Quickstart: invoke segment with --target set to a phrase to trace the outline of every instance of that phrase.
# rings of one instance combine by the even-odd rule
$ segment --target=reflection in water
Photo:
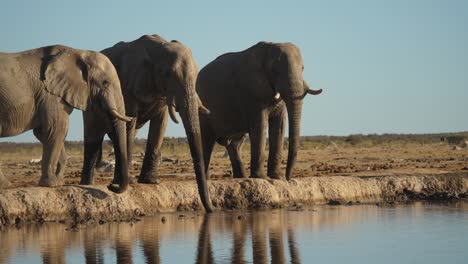
[[[93,264],[103,264],[104,262],[104,255],[102,246],[102,242],[95,232],[86,232],[85,231],[83,240],[84,248],[85,259],[86,263]]]
[[[232,248],[231,263],[246,263],[245,254],[245,244],[247,232],[249,227],[251,231],[253,259],[253,263],[268,263],[268,256],[267,229],[268,229],[270,253],[271,257],[271,263],[280,264],[286,263],[286,259],[283,236],[284,223],[281,214],[277,215],[281,217],[268,217],[272,212],[260,212],[254,214],[250,219],[249,224],[243,221],[230,219],[232,231]],[[213,220],[213,215],[205,215],[200,229],[198,237],[197,256],[196,263],[215,263],[212,246],[211,235],[211,230],[218,225]],[[299,255],[293,231],[289,228],[288,235],[288,241],[289,247],[293,252],[291,256],[294,255],[290,262],[296,263],[300,263]]]
[[[160,261],[159,230],[159,225],[154,221],[143,221],[142,225],[144,230],[145,230],[141,238],[143,251],[145,259],[146,259],[146,263],[154,264],[158,264],[162,261]]]
[[[265,231],[266,227],[265,223],[266,219],[263,216],[265,212],[260,212],[259,214],[255,214],[251,219],[250,223],[252,232],[252,243],[253,257],[254,263],[258,263],[263,264],[268,262],[268,258],[266,240],[266,233]]]
[[[298,247],[297,246],[295,237],[293,229],[290,227],[289,226],[287,233],[288,231],[288,238],[289,248],[291,259],[291,263],[293,264],[297,264],[301,263]]]
[[[214,261],[211,241],[210,236],[210,223],[211,217],[208,215],[203,217],[203,222],[199,232],[198,239],[197,256],[196,263],[200,263],[201,264],[205,263],[209,264],[214,263]]]
[[[373,206],[345,207],[323,207],[317,211],[307,210],[301,212],[281,210],[250,212],[221,213],[201,216],[186,213],[185,218],[175,214],[166,215],[167,221],[163,224],[159,218],[146,218],[136,224],[124,223],[112,223],[81,228],[74,232],[65,230],[65,225],[55,224],[47,224],[40,226],[26,225],[18,229],[10,228],[0,232],[0,263],[24,263],[39,259],[44,263],[64,263],[71,261],[78,263],[103,263],[107,262],[128,263],[227,263],[301,263],[301,259],[311,262],[312,259],[321,262],[343,262],[336,258],[336,252],[355,249],[358,244],[356,240],[366,236],[366,230],[371,230],[371,237],[387,237],[395,234],[395,227],[401,226],[402,237],[406,239],[410,229],[415,234],[414,230],[420,228],[422,236],[427,234],[426,229],[437,230],[452,240],[453,247],[466,244],[466,236],[460,234],[460,230],[465,230],[468,222],[468,207],[464,203],[453,206],[430,206],[419,204],[404,207],[380,208]],[[455,253],[468,255],[455,248],[448,251],[446,261],[456,263]],[[441,240],[423,238],[425,245]],[[402,248],[417,247],[418,243],[402,245]],[[433,219],[444,226],[437,226],[427,219]],[[440,255],[442,246],[434,244]],[[346,233],[351,239],[350,244],[346,244]],[[389,251],[385,248],[379,254],[384,254]],[[398,245],[405,240],[398,237]],[[376,244],[376,240],[371,240],[370,245]],[[353,263],[352,259],[340,259]],[[419,250],[410,248],[409,253]],[[457,222],[466,224],[457,227]],[[342,245],[341,249],[335,248]],[[424,252],[429,252],[425,247]]]
[[[240,264],[245,263],[244,243],[245,243],[247,231],[247,225],[242,221],[233,221],[232,226],[232,235],[233,233],[232,243],[233,247],[232,248],[231,259],[232,259],[231,263],[235,264],[239,263]]]
[[[62,264],[66,263],[65,258],[65,248],[63,245],[67,243],[65,242],[63,236],[58,236],[56,232],[49,235],[53,236],[53,238],[52,239],[48,239],[50,243],[45,243],[41,245],[41,254],[42,262],[45,264]]]

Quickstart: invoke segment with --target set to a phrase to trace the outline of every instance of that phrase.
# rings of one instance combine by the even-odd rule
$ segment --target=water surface
[[[468,263],[468,202],[444,204],[417,203],[390,207],[380,207],[367,205],[357,206],[329,206],[309,208],[300,211],[280,210],[249,212],[216,213],[208,216],[193,214],[166,214],[161,216],[144,218],[143,221],[131,224],[126,222],[90,226],[73,231],[63,224],[26,225],[19,228],[9,228],[0,232],[0,263],[220,263],[425,263]],[[164,223],[160,220],[162,216],[167,219]]]

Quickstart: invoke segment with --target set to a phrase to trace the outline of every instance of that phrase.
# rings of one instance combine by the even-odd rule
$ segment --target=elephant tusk
[[[311,89],[307,89],[307,93],[311,94],[312,95],[317,95],[321,94],[323,90],[322,89],[316,90]]]
[[[111,112],[113,116],[123,121],[128,122],[132,121],[132,118],[130,117],[124,116],[126,115],[121,115],[119,112],[114,109],[112,109]]]
[[[200,104],[199,107],[200,112],[204,114],[209,114],[211,113],[209,109],[207,109],[204,105]]]
[[[169,104],[171,105],[168,105],[169,113],[170,117],[174,123],[179,124],[179,121],[176,114],[175,106],[173,104]]]
[[[205,107],[202,102],[198,95],[196,95],[197,99],[200,112],[204,114],[209,114],[211,113],[210,110]]]
[[[280,99],[280,93],[277,92],[274,97],[275,101],[276,100]]]

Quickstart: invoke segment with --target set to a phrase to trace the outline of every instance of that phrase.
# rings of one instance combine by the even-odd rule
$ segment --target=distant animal
[[[43,145],[42,170],[39,186],[55,187],[63,184],[63,174],[67,159],[64,145],[64,141],[67,134],[69,122],[69,115],[74,108],[81,110],[88,114],[99,118],[101,124],[107,124],[115,133],[121,154],[120,159],[127,160],[125,123],[132,120],[125,116],[124,102],[117,73],[114,67],[108,58],[99,52],[75,49],[67,46],[56,45],[15,53],[0,53],[0,137],[11,137],[31,129]],[[110,189],[115,192],[123,192],[128,186],[128,169],[125,162],[121,169],[120,186],[110,185]],[[10,185],[8,180],[0,174],[0,188]]]
[[[131,42],[120,42],[102,51],[112,62],[117,70],[121,83],[121,87],[125,102],[126,114],[136,118],[127,124],[128,162],[131,162],[131,156],[136,130],[142,127],[146,123],[150,122],[145,155],[140,174],[138,178],[138,183],[158,183],[158,166],[161,154],[161,147],[165,133],[169,116],[175,123],[179,123],[176,112],[180,115],[185,129],[192,157],[201,200],[206,210],[211,211],[212,207],[209,197],[205,173],[201,142],[199,122],[199,112],[209,114],[208,110],[204,107],[195,90],[198,68],[189,48],[176,40],[168,41],[157,35],[145,35]],[[85,118],[85,127],[94,127],[92,140],[87,141],[85,135],[85,157],[82,183],[91,184],[94,180],[94,167],[102,145],[103,138],[106,132],[115,144],[115,133],[99,129],[99,118]],[[116,159],[116,174],[119,174],[120,160]]]
[[[242,163],[237,152],[241,142],[247,132],[250,138],[251,148],[251,159],[250,176],[256,178],[270,177],[280,179],[284,177],[280,170],[284,133],[287,113],[289,121],[289,146],[286,178],[290,180],[297,157],[299,146],[299,136],[303,99],[307,94],[318,95],[323,90],[312,90],[303,78],[304,63],[299,48],[291,43],[280,43],[261,42],[243,51],[227,53],[220,56],[203,68],[198,75],[197,84],[197,91],[201,99],[210,111],[211,115],[200,115],[204,156],[205,160],[205,169],[208,170],[210,159],[215,142],[227,147],[232,152],[233,170],[237,165],[240,178],[244,176],[241,168]],[[268,126],[270,148],[268,162],[268,171],[266,176],[263,169],[267,124]]]

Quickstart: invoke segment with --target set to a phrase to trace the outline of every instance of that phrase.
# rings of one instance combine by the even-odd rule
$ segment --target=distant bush
[[[301,149],[320,148],[331,146],[335,146],[344,147],[348,146],[359,147],[369,147],[383,145],[429,144],[441,143],[441,138],[454,137],[468,137],[468,132],[461,132],[457,133],[418,134],[369,134],[365,135],[361,134],[357,134],[346,136],[326,136],[322,135],[316,136],[302,136],[300,145]],[[24,143],[4,142],[0,144],[0,153],[34,153],[40,155],[42,148],[41,143]],[[178,155],[184,153],[189,153],[189,146],[186,138],[180,137],[168,137],[164,139],[162,146],[162,152],[171,155],[171,154]],[[83,152],[83,141],[68,141],[64,144],[68,152]],[[135,152],[144,152],[146,148],[146,139],[135,139]],[[112,147],[110,140],[105,140],[102,146],[106,149]],[[243,147],[244,150],[249,150],[250,141],[247,137]],[[217,152],[225,151],[223,146],[216,145],[214,151]],[[288,138],[285,138],[284,145],[285,149],[288,145]]]
[[[351,145],[355,146],[359,144],[363,143],[364,139],[363,141],[363,136],[359,135],[349,135],[351,136],[347,136],[344,141],[347,143],[351,144]]]

